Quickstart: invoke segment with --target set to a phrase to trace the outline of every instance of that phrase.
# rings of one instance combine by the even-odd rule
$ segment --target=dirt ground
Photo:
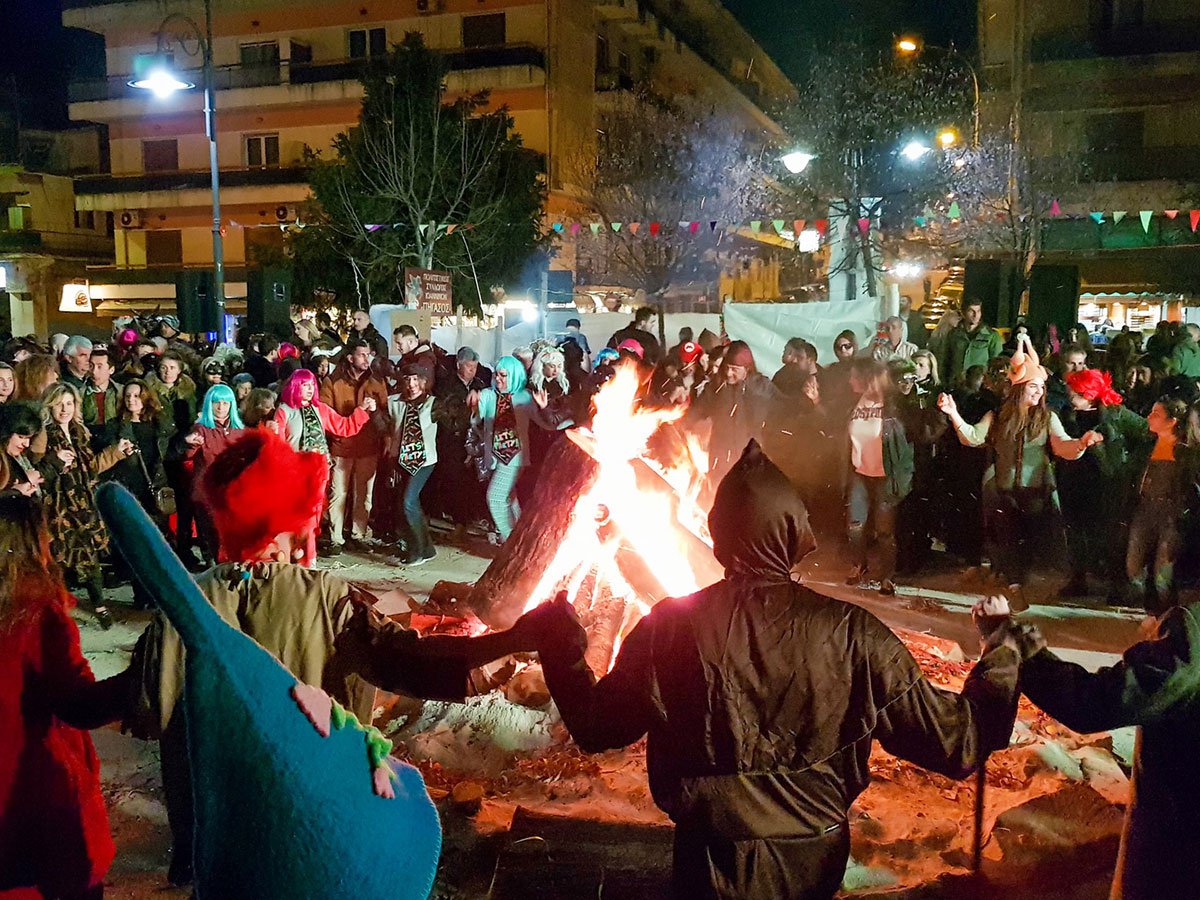
[[[513,705],[497,693],[465,704],[376,704],[386,712],[379,722],[396,741],[396,755],[420,766],[442,813],[445,841],[435,898],[518,897],[560,865],[570,876],[544,896],[646,897],[669,873],[669,824],[648,795],[643,746],[587,757],[570,743],[552,708],[533,710]],[[986,795],[984,880],[973,881],[969,869],[976,787],[917,769],[877,749],[871,760],[872,784],[851,811],[853,859],[844,886],[849,897],[984,897],[1010,895],[1098,900],[1107,896],[1128,783],[1132,734],[1076,736],[1023,701],[1013,745],[990,759]],[[166,886],[170,841],[158,772],[157,747],[106,729],[94,733],[119,854],[109,877],[108,897],[143,900],[191,896],[189,891]],[[844,587],[834,553],[810,559],[806,579],[819,591],[866,606],[901,631],[931,679],[957,690],[968,668],[954,642],[973,653],[969,608],[975,597],[949,568],[888,600]],[[1140,615],[1085,602],[1069,607],[1046,601],[1054,584],[1047,579],[1034,584],[1032,618],[1044,627],[1052,646],[1090,666],[1105,664],[1136,638]],[[391,612],[403,609],[410,595],[420,602],[438,580],[475,581],[487,565],[486,548],[474,545],[466,550],[443,548],[433,564],[414,570],[399,570],[383,557],[346,555],[322,564],[374,590]],[[103,633],[82,613],[78,614],[86,652],[99,677],[121,670],[148,616],[130,611],[128,587],[112,594],[118,625]],[[485,796],[478,813],[458,807],[448,793],[465,781],[480,785]],[[585,829],[595,822],[617,826],[597,835]]]

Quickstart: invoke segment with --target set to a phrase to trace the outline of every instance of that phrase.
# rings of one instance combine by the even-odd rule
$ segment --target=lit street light
[[[907,161],[915,163],[920,160],[931,151],[930,147],[921,141],[915,139],[910,141],[901,148],[900,153]]]
[[[791,174],[798,175],[804,172],[815,158],[814,154],[798,150],[790,152],[783,156],[780,160],[784,166]]]
[[[947,149],[954,146],[958,143],[959,137],[957,131],[951,128],[945,128],[938,133],[937,137],[938,141],[942,148]]]
[[[936,51],[962,63],[971,75],[973,90],[973,147],[978,148],[980,143],[980,132],[981,92],[977,70],[970,60],[953,46],[945,47],[924,44],[919,37],[912,36],[901,36],[894,45],[896,50],[901,56],[913,57],[926,51]]]
[[[164,99],[177,92],[194,88],[195,84],[182,79],[170,71],[169,64],[165,61],[172,39],[167,30],[174,25],[182,25],[186,32],[173,35],[173,41],[186,48],[187,41],[196,40],[202,57],[204,93],[205,132],[208,138],[212,200],[213,282],[214,298],[222,317],[224,313],[225,283],[220,202],[219,166],[218,162],[212,27],[212,0],[204,0],[205,24],[204,30],[191,18],[177,13],[169,15],[162,21],[157,32],[158,54],[164,61],[141,77],[128,82],[130,87],[150,91],[157,99]]]

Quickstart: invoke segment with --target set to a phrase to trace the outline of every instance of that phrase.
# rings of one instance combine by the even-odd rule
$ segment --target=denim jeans
[[[879,559],[872,573],[882,580],[892,579],[896,564],[896,545],[895,538],[896,504],[886,493],[886,479],[882,477],[870,477],[851,471],[848,498],[848,535],[853,563],[865,572],[869,567],[869,550],[872,540],[877,545]]]
[[[436,466],[428,465],[411,474],[403,468],[399,468],[400,482],[402,486],[401,505],[404,521],[407,527],[410,552],[425,553],[433,548],[428,522],[421,504],[421,494]]]

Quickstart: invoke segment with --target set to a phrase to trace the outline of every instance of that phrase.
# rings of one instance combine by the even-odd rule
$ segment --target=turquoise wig
[[[244,425],[241,419],[234,391],[229,386],[222,384],[217,384],[211,386],[205,394],[201,411],[197,421],[201,425],[209,428],[218,427],[213,411],[213,407],[216,402],[225,401],[230,402],[230,410],[228,428],[238,430],[243,429]]]
[[[511,395],[514,406],[520,406],[531,400],[527,387],[527,375],[523,362],[512,356],[504,356],[497,361],[495,368],[497,374],[503,372],[507,375],[508,387],[506,393]],[[479,409],[482,419],[494,419],[496,411],[496,395],[498,388],[494,387],[481,392]]]

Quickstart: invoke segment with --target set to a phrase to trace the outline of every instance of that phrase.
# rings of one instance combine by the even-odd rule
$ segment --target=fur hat
[[[1064,379],[1071,391],[1091,402],[1095,402],[1105,406],[1113,406],[1123,404],[1123,397],[1112,386],[1112,374],[1094,369],[1087,369],[1082,371],[1068,373]]]
[[[200,487],[200,498],[209,508],[220,539],[221,551],[224,560],[240,562],[254,559],[280,534],[302,532],[315,526],[322,512],[329,467],[323,454],[297,452],[281,437],[267,429],[252,429],[226,448],[205,470]]]
[[[1036,380],[1046,381],[1048,377],[1045,368],[1041,366],[1039,358],[1031,343],[1025,335],[1021,335],[1017,344],[1017,349],[1011,358],[1009,366],[1008,377],[1011,384],[1020,385]]]

